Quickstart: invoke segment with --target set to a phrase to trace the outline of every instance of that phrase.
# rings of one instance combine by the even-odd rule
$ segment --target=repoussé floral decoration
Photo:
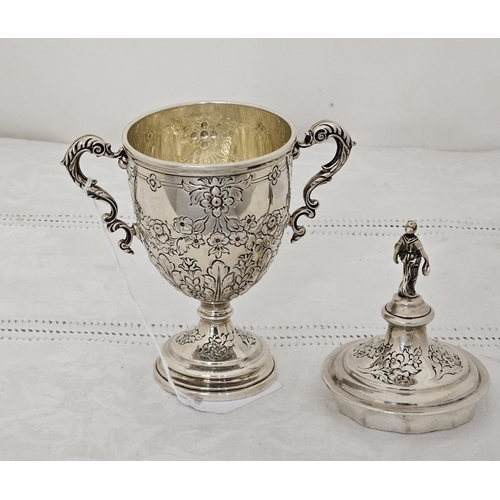
[[[242,201],[243,190],[250,184],[252,177],[248,176],[236,181],[231,175],[224,177],[208,177],[182,183],[184,190],[189,194],[191,205],[198,205],[204,209],[205,217],[196,219],[183,215],[174,218],[171,223],[142,214],[140,207],[136,205],[139,233],[151,260],[165,279],[191,297],[207,301],[221,301],[233,299],[245,292],[262,277],[277,253],[282,235],[288,223],[288,207],[279,208],[258,218],[252,214],[247,214],[241,218],[228,216],[231,207],[236,203]],[[189,249],[197,249],[208,246],[208,256],[214,257],[208,267],[202,268],[197,260],[187,255]],[[224,262],[224,256],[232,254],[231,247],[238,249],[240,254],[235,265],[231,267]]]

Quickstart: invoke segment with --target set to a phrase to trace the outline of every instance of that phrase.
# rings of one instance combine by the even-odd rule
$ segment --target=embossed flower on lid
[[[394,368],[388,375],[388,383],[393,383],[399,385],[411,385],[412,381],[412,375],[410,372],[403,370],[399,368]]]

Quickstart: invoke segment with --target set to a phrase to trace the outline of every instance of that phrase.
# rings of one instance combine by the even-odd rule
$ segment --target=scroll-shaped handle
[[[103,214],[102,219],[106,226],[109,232],[114,232],[119,229],[125,230],[125,237],[119,241],[119,247],[124,251],[131,254],[135,253],[130,247],[135,231],[134,227],[129,225],[117,218],[118,212],[118,206],[116,200],[106,191],[101,188],[97,185],[97,180],[93,180],[86,177],[81,170],[80,165],[80,159],[83,154],[87,152],[91,153],[98,157],[102,156],[110,158],[118,158],[120,167],[126,168],[128,162],[128,158],[123,146],[116,152],[111,151],[111,145],[107,143],[102,139],[93,135],[86,135],[76,140],[67,151],[61,163],[65,166],[73,181],[81,188],[85,190],[87,195],[92,198],[103,201],[109,204],[111,210],[107,213]]]
[[[320,121],[313,125],[306,134],[303,142],[297,141],[294,147],[293,155],[296,159],[300,153],[300,148],[307,148],[330,138],[334,138],[337,144],[337,150],[333,159],[321,167],[321,171],[311,178],[304,188],[303,194],[305,205],[294,211],[290,218],[290,225],[293,231],[293,235],[291,241],[293,243],[300,239],[306,232],[305,227],[298,225],[298,220],[300,216],[305,215],[310,218],[314,218],[316,214],[316,210],[319,206],[319,201],[311,198],[311,194],[316,187],[331,181],[332,176],[336,174],[342,167],[348,158],[352,148],[355,144],[347,132],[338,124],[330,121]]]

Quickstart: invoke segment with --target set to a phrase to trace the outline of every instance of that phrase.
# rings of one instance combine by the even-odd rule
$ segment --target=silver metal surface
[[[127,169],[136,221],[131,227],[116,219],[117,206],[112,197],[93,182],[88,191],[89,195],[107,202],[113,208],[105,221],[109,230],[124,229],[126,236],[119,246],[129,252],[132,235],[137,236],[145,247],[152,263],[164,278],[177,289],[202,303],[198,310],[200,318],[196,328],[173,335],[162,348],[174,384],[192,396],[214,401],[238,399],[255,394],[267,388],[276,378],[275,363],[267,346],[258,336],[236,328],[231,321],[231,300],[243,294],[262,278],[277,254],[285,228],[292,219],[293,242],[305,233],[305,229],[297,225],[297,217],[304,214],[312,218],[319,203],[309,197],[315,187],[329,181],[347,160],[353,143],[348,134],[337,124],[325,121],[316,123],[301,142],[297,141],[293,125],[286,119],[266,109],[236,103],[194,103],[166,108],[140,117],[127,126],[123,134],[123,148],[112,154],[109,144],[94,136],[86,136],[74,142],[63,161],[74,181],[83,188],[88,180],[80,171],[79,160],[84,151],[120,158],[120,166]],[[309,182],[304,191],[306,205],[289,217],[292,161],[298,150],[332,137],[338,143],[335,157]],[[163,388],[172,391],[161,363],[157,361],[154,376]]]
[[[95,199],[106,202],[110,207],[110,212],[103,215],[103,221],[106,225],[108,231],[112,232],[122,228],[125,232],[125,238],[119,241],[119,246],[123,251],[133,254],[130,244],[135,233],[135,229],[119,219],[117,219],[118,211],[118,206],[114,198],[106,191],[98,186],[96,180],[89,180],[82,172],[80,166],[80,158],[85,153],[91,153],[98,157],[102,156],[110,158],[117,158],[121,167],[126,168],[128,159],[123,148],[120,148],[115,154],[111,149],[111,145],[104,142],[101,138],[91,135],[86,135],[75,141],[66,153],[61,163],[65,165],[73,181],[81,188],[86,190],[88,196]]]
[[[405,226],[405,232],[395,245],[393,261],[398,265],[398,257],[403,264],[403,278],[398,291],[399,296],[410,298],[419,296],[415,290],[416,283],[422,258],[424,258],[424,264],[422,268],[422,272],[426,277],[430,272],[430,265],[428,256],[425,251],[422,244],[419,239],[415,234],[418,226],[415,221],[409,220]]]
[[[477,403],[487,392],[489,385],[489,376],[481,362],[462,349],[428,338],[425,327],[434,318],[434,311],[414,289],[421,259],[424,258],[423,274],[429,274],[429,259],[415,233],[417,226],[414,221],[409,221],[405,227],[405,233],[395,246],[394,261],[399,257],[403,264],[403,280],[398,292],[382,310],[382,315],[389,325],[386,335],[352,342],[338,348],[327,357],[322,366],[322,378],[333,393],[340,411],[364,426],[376,429],[404,433],[420,433],[454,428],[472,419]]]
[[[303,141],[297,141],[294,148],[294,158],[298,157],[300,153],[300,148],[307,148],[332,138],[336,141],[337,145],[336,153],[333,159],[329,162],[322,166],[320,171],[308,181],[303,191],[305,205],[294,211],[290,218],[290,224],[294,233],[291,240],[292,243],[298,240],[305,234],[306,230],[304,226],[299,226],[297,221],[300,216],[305,215],[310,218],[314,218],[319,204],[318,200],[312,199],[311,196],[314,189],[323,184],[330,182],[334,174],[338,172],[346,161],[352,148],[355,144],[347,133],[338,125],[334,123],[325,121],[320,121],[313,125],[307,133]]]

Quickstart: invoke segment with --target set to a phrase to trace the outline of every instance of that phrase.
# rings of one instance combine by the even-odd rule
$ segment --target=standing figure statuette
[[[422,272],[425,276],[429,275],[430,271],[429,257],[426,253],[420,240],[415,234],[417,227],[417,223],[410,219],[405,226],[405,232],[395,245],[393,258],[395,263],[398,264],[398,256],[403,264],[403,279],[399,287],[398,294],[401,297],[412,298],[419,297],[415,290],[416,283],[418,276],[420,263],[423,257],[424,263],[422,267]]]

